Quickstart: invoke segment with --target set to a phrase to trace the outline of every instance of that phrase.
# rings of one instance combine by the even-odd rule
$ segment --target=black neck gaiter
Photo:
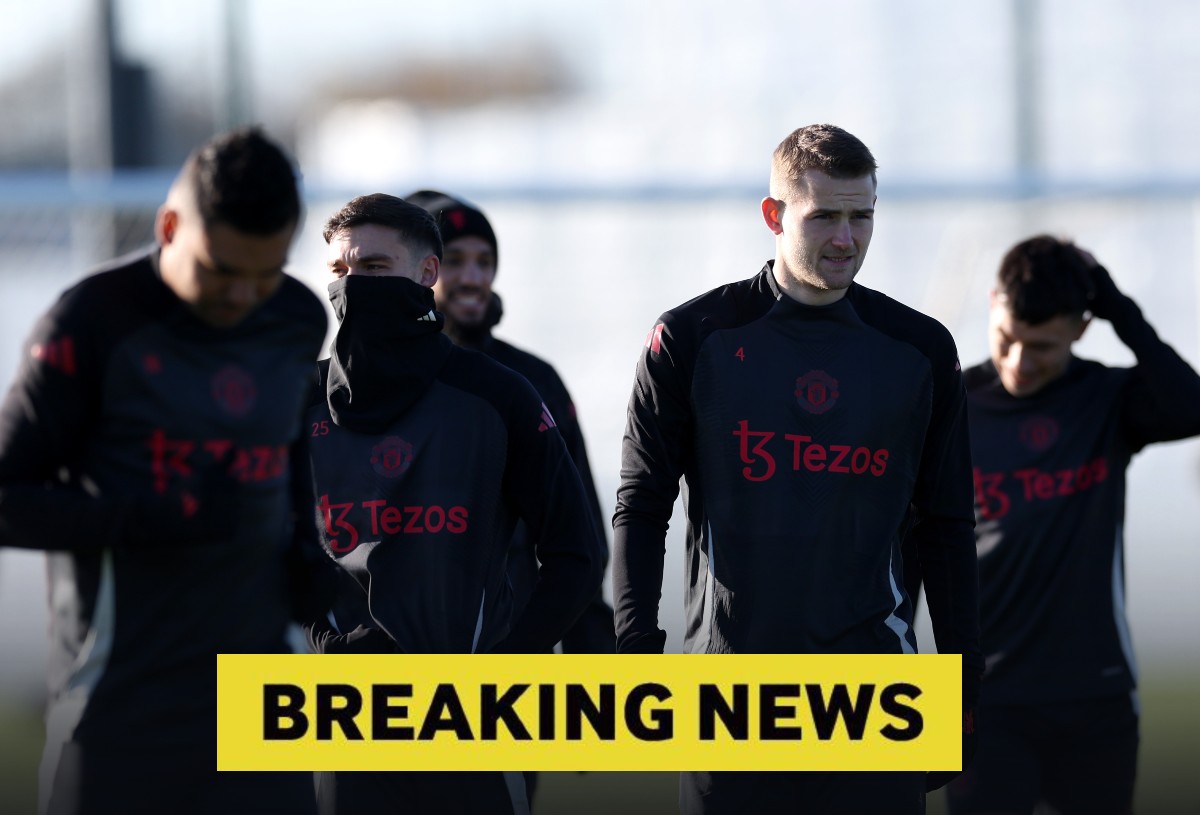
[[[381,433],[423,395],[449,355],[452,344],[441,332],[445,319],[435,310],[432,290],[406,278],[348,275],[329,285],[329,297],[340,325],[335,337],[327,381],[327,400],[333,420],[339,425],[358,432]]]

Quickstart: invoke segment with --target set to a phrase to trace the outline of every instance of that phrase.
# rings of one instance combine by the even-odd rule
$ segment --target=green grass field
[[[1141,815],[1198,815],[1200,806],[1200,676],[1193,675],[1150,676],[1142,682],[1143,717],[1139,780],[1135,811]],[[616,815],[668,815],[676,811],[677,775],[669,773],[544,773],[541,777],[534,815],[589,815],[596,812]],[[0,812],[4,815],[33,815],[36,811],[36,775],[43,735],[40,711],[0,703]],[[940,793],[930,798],[928,815],[942,815],[944,808]]]

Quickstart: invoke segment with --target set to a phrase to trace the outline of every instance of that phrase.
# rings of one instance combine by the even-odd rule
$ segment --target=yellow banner
[[[961,658],[956,655],[543,655],[219,655],[218,660],[218,770],[445,770],[640,771],[717,770],[959,770],[961,763]]]

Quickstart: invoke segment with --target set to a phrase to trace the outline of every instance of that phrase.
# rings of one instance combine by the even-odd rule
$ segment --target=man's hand
[[[1106,320],[1112,319],[1124,297],[1104,266],[1100,264],[1090,252],[1076,248],[1087,267],[1089,276],[1088,283],[1088,308],[1093,316]]]
[[[332,631],[321,631],[312,626],[307,631],[310,648],[314,653],[327,654],[364,654],[399,653],[396,644],[387,633],[377,628],[359,625],[352,631],[346,634],[338,634]]]

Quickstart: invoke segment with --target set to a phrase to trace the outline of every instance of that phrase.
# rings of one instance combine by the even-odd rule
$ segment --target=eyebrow
[[[376,253],[367,255],[359,256],[353,258],[354,263],[367,263],[390,262],[395,258],[391,255],[386,253]],[[339,265],[347,265],[341,255],[328,261],[326,265],[332,268]]]
[[[823,208],[814,210],[810,214],[811,216],[822,215],[836,215],[841,214],[844,210],[832,208]],[[874,207],[868,207],[866,208],[859,208],[851,210],[851,214],[859,215],[866,214],[874,214]]]
[[[1035,340],[1021,341],[1022,345],[1035,348],[1048,348],[1053,346],[1054,342],[1050,340],[1038,339]],[[1003,329],[998,327],[997,330],[1003,340],[1010,342],[1017,341],[1015,337],[1007,332]]]
[[[394,260],[394,256],[386,253],[377,253],[373,254],[359,256],[354,259],[358,262],[362,263],[388,261],[389,262]]]

